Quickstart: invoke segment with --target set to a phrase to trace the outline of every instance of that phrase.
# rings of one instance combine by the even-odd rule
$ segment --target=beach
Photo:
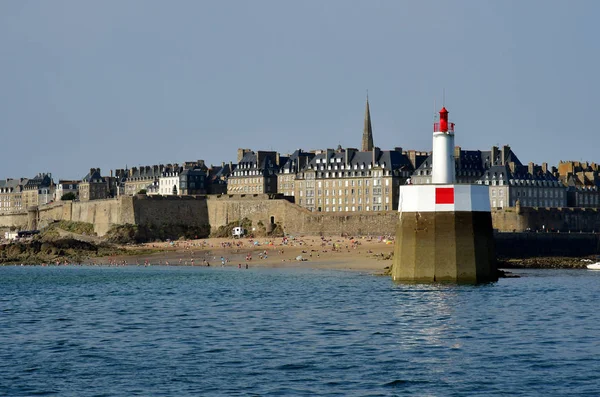
[[[298,236],[283,238],[279,237],[249,238],[234,239],[230,238],[214,238],[160,242],[124,246],[129,255],[118,255],[91,259],[92,263],[99,264],[110,263],[136,265],[222,266],[247,267],[298,267],[355,270],[382,273],[392,264],[393,242],[386,237],[345,237]]]

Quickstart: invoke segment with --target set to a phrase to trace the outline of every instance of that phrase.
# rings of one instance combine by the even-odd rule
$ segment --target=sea
[[[600,272],[581,270],[515,270],[520,277],[479,285],[429,284],[395,284],[390,278],[360,272],[297,268],[148,267],[0,266],[0,396],[418,396],[600,396]]]

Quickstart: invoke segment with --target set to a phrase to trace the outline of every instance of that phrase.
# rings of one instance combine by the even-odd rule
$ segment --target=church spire
[[[371,122],[370,111],[369,107],[368,94],[367,95],[366,108],[365,112],[364,125],[362,141],[361,151],[372,151],[374,146],[373,143],[373,139]]]

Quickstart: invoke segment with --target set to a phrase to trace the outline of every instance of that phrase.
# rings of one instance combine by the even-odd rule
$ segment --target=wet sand
[[[343,269],[381,273],[392,264],[390,258],[394,245],[383,236],[370,238],[363,237],[353,238],[309,236],[287,238],[249,238],[235,239],[215,238],[192,240],[182,240],[171,242],[152,243],[123,247],[130,251],[130,255],[95,258],[93,263],[122,263],[143,265],[147,263],[154,265],[221,266],[224,262],[226,266],[245,267],[246,263],[251,267],[298,267],[328,269]],[[150,254],[142,253],[136,255],[136,251],[149,250],[157,251]]]

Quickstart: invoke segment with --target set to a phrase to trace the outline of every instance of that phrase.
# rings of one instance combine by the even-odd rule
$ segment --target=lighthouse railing
[[[440,124],[439,122],[435,122],[433,126],[433,132],[439,132],[440,130]],[[448,123],[448,132],[454,132],[454,123]]]

